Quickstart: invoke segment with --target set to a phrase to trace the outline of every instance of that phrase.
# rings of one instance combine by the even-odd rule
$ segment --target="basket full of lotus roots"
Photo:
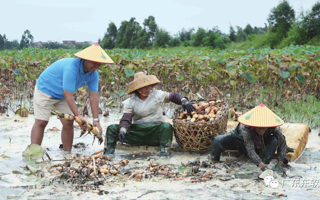
[[[184,151],[188,151],[203,152],[210,150],[214,137],[219,136],[217,135],[225,134],[227,126],[229,109],[227,103],[220,100],[212,99],[205,101],[197,101],[193,103],[195,110],[190,113],[188,113],[181,108],[181,107],[176,110],[174,114],[173,126],[174,130],[174,134],[180,150]]]

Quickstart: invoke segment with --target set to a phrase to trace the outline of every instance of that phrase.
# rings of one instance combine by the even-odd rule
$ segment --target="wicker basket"
[[[179,109],[176,110],[174,114],[175,117],[173,121],[174,134],[180,150],[184,151],[205,152],[211,148],[214,137],[225,134],[227,126],[229,110],[227,103],[222,102],[219,108],[221,112],[220,115],[215,118],[215,120],[202,122],[187,122],[176,117],[179,115]]]

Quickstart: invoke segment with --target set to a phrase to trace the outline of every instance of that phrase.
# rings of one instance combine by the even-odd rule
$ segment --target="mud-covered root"
[[[102,144],[104,140],[103,139],[101,133],[100,135],[98,129],[88,122],[84,120],[83,122],[79,117],[70,115],[68,114],[61,113],[57,111],[54,112],[61,118],[72,121],[73,120],[74,120],[81,126],[85,124],[87,125],[87,127],[88,133],[92,133],[94,136],[95,137],[99,140],[99,144]],[[82,129],[81,132],[80,137],[82,137],[86,132],[86,130]]]
[[[62,163],[58,163],[60,164],[53,165],[48,168],[49,173],[51,169],[54,168],[59,167],[63,168],[64,165]]]
[[[119,172],[116,170],[112,169],[111,171],[110,169],[110,173],[113,175],[117,175]]]
[[[143,176],[142,174],[134,174],[133,177],[133,179],[137,179],[140,180],[144,177]]]
[[[99,140],[99,144],[101,144],[103,141],[103,139],[97,128],[92,126],[93,125],[87,122],[88,131],[90,132]]]
[[[59,113],[61,112],[56,111],[55,112],[58,116],[60,119],[65,119],[70,121],[74,120],[74,116],[73,116],[69,114]]]
[[[82,137],[86,132],[85,128],[84,130],[83,128],[81,131],[80,137]]]
[[[87,123],[86,121],[87,127],[88,132],[92,132],[93,128],[92,123],[91,125],[88,121]]]
[[[121,160],[119,164],[122,166],[126,166],[129,162],[128,160],[122,160],[122,162]]]
[[[85,123],[78,117],[76,115],[74,118],[77,123],[81,126]]]
[[[22,108],[20,114],[21,117],[28,117],[28,110],[26,108]]]

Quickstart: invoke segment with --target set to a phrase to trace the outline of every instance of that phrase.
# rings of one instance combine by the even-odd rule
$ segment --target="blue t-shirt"
[[[88,85],[89,90],[94,92],[98,92],[98,80],[99,82],[98,72],[96,71],[93,73],[90,72],[84,73],[83,68],[83,59],[77,58],[65,58],[55,62],[52,64],[42,72],[37,81],[37,85],[38,89],[44,93],[49,95],[53,98],[60,99],[64,98],[64,90],[68,91],[73,93],[86,84]]]

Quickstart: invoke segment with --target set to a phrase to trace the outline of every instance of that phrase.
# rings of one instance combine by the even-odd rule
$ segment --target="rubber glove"
[[[187,111],[187,113],[191,113],[194,109],[195,111],[195,109],[189,100],[184,97],[184,98],[181,99],[183,109]]]
[[[124,143],[125,141],[125,139],[127,132],[126,128],[122,127],[120,128],[120,132],[118,136],[120,142]]]

